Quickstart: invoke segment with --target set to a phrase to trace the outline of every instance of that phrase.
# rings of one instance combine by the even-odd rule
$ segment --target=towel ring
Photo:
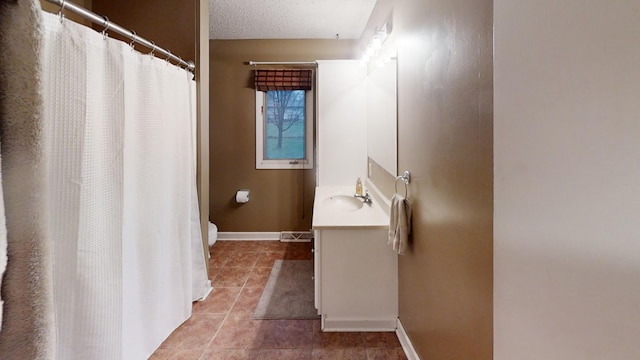
[[[394,185],[395,191],[395,193],[399,193],[398,192],[397,186],[398,180],[402,180],[402,181],[404,185],[405,192],[404,193],[404,197],[407,198],[408,194],[408,185],[411,181],[411,177],[410,173],[407,169],[406,171],[404,171],[402,175],[396,177]]]

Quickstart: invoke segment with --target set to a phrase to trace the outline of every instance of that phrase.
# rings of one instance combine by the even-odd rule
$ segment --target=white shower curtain
[[[208,287],[198,216],[192,132],[194,109],[195,84],[191,74],[160,59],[133,51],[128,44],[106,37],[88,28],[43,12],[43,91],[50,222],[53,247],[53,281],[56,322],[56,359],[146,359],[172,331],[190,316],[192,301],[204,295]]]

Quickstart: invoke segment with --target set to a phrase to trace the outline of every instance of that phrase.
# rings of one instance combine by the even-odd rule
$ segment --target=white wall
[[[318,60],[317,79],[317,168],[318,186],[339,186],[354,185],[354,190],[358,176],[364,182],[367,175],[367,137],[366,114],[366,69],[359,60]]]
[[[495,161],[494,264],[494,351],[496,360],[640,359],[640,0],[546,0],[528,1],[494,0],[495,41],[494,156]]]

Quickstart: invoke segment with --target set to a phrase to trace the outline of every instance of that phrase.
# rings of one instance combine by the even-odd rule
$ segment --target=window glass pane
[[[264,159],[270,160],[281,159],[285,159],[298,160],[305,159],[305,123],[305,90],[278,90],[278,91],[266,91],[265,122],[264,127],[266,131],[264,133]]]

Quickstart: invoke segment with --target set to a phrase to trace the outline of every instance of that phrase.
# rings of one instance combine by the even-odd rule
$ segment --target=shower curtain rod
[[[69,10],[74,13],[88,19],[97,24],[104,26],[104,31],[111,30],[119,34],[128,38],[134,42],[142,45],[151,50],[150,54],[157,53],[161,54],[174,61],[183,66],[190,72],[194,72],[195,68],[195,65],[192,60],[186,61],[171,53],[169,50],[156,46],[154,42],[145,39],[137,35],[134,31],[130,31],[108,20],[107,16],[101,16],[71,2],[64,0],[46,0],[46,1],[60,6],[60,13],[62,14],[64,10]]]
[[[303,62],[305,61],[293,62],[263,62],[249,61],[249,65],[253,66],[264,65],[306,65],[317,66],[317,62],[315,61],[311,61]]]

